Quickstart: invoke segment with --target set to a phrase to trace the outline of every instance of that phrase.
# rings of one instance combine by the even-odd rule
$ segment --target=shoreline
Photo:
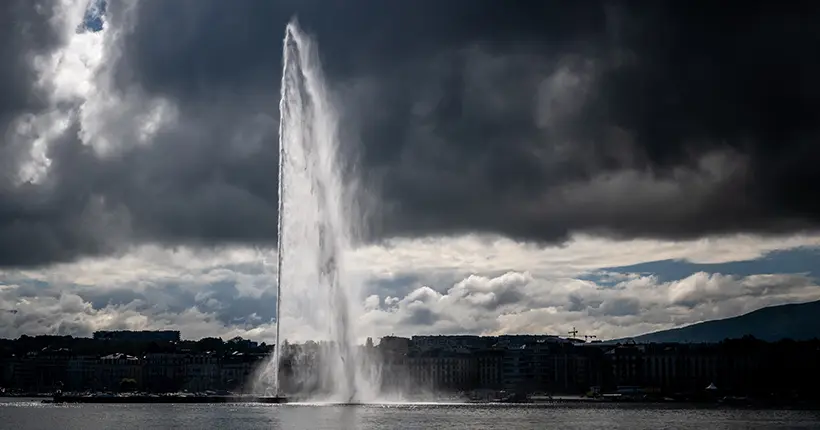
[[[43,403],[52,403],[56,404],[69,403],[119,404],[164,404],[217,403],[265,403],[276,404],[287,403],[288,399],[284,397],[269,396],[227,395],[221,396],[217,395],[207,396],[163,395],[136,395],[114,396],[62,396],[53,396],[49,399],[43,400]]]
[[[809,402],[801,403],[736,402],[668,400],[615,400],[565,396],[552,398],[512,402],[484,400],[443,401],[348,403],[328,403],[282,397],[269,397],[249,395],[199,396],[169,395],[125,395],[123,396],[51,396],[21,397],[13,396],[0,398],[40,400],[40,403],[60,405],[58,404],[221,404],[233,403],[252,404],[291,404],[295,406],[350,406],[387,405],[398,407],[423,405],[433,407],[483,406],[510,407],[520,407],[524,408],[560,406],[569,407],[647,407],[652,408],[661,407],[751,409],[800,410],[820,410],[819,406]]]

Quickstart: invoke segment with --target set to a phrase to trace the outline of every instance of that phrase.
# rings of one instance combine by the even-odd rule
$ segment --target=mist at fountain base
[[[334,383],[339,380],[328,374],[327,370],[334,367],[326,362],[335,360],[337,351],[327,342],[308,342],[304,344],[286,344],[283,349],[283,359],[280,367],[281,395],[288,397],[288,403],[318,404],[425,404],[462,403],[467,400],[465,396],[439,389],[426,382],[423,376],[411,371],[411,367],[406,364],[395,364],[395,357],[386,359],[378,348],[366,348],[361,345],[355,355],[359,358],[357,371],[366,378],[367,383],[357,386],[356,396],[350,397]],[[259,396],[271,396],[273,392],[270,361],[260,365],[252,379],[253,383],[252,394]],[[374,385],[372,381],[377,381],[379,385]]]

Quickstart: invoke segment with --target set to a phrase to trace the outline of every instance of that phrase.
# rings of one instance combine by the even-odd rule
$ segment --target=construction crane
[[[573,338],[578,338],[579,331],[574,327],[567,333]],[[593,339],[597,339],[597,335],[583,335],[584,340],[587,342]]]

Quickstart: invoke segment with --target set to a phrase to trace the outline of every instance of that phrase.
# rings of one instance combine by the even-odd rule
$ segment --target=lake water
[[[429,404],[346,406],[311,405],[213,404],[93,405],[44,405],[40,401],[0,400],[0,429],[30,430],[161,429],[385,429],[517,429],[706,429],[793,428],[820,429],[820,412],[722,409],[635,405],[457,405]]]

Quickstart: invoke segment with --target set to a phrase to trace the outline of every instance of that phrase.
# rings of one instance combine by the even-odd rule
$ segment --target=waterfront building
[[[96,367],[94,389],[104,391],[119,391],[122,389],[134,389],[142,387],[143,375],[143,364],[141,358],[120,353],[104,356],[99,358]],[[122,386],[125,381],[130,381],[134,386]]]

